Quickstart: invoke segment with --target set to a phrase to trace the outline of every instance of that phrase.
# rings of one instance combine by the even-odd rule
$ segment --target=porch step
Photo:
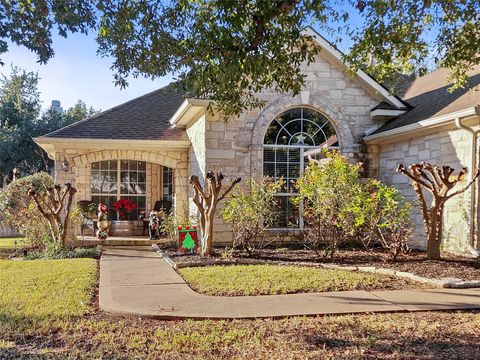
[[[92,237],[86,237],[83,239],[80,238],[72,242],[73,247],[84,247],[100,245],[109,246],[150,246],[153,244],[158,244],[163,243],[167,241],[166,239],[150,240],[147,238],[108,238],[102,241]]]

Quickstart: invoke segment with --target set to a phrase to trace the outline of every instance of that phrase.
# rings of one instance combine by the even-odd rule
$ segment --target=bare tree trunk
[[[398,166],[397,171],[402,173],[412,180],[412,186],[416,191],[423,217],[425,228],[427,235],[427,258],[433,260],[437,260],[441,258],[441,254],[440,250],[442,242],[443,230],[443,216],[444,206],[446,202],[453,197],[466,191],[476,180],[480,175],[480,169],[476,169],[473,178],[463,188],[451,194],[448,193],[462,180],[469,170],[465,167],[461,169],[457,176],[453,176],[454,169],[446,165],[441,167],[424,162],[411,165],[407,168],[401,164]],[[425,200],[424,189],[426,189],[432,194],[432,200],[429,209]]]
[[[68,183],[63,187],[63,191],[60,185],[55,185],[55,187],[47,189],[47,192],[41,199],[34,189],[31,189],[27,192],[34,202],[38,211],[48,222],[51,232],[54,241],[65,247],[70,228],[70,211],[74,194],[78,191]],[[66,209],[63,222],[61,214],[64,208]],[[68,200],[65,208],[65,199],[68,194]]]
[[[213,232],[214,222],[217,205],[241,180],[240,178],[235,179],[223,194],[221,196],[220,193],[224,177],[222,173],[217,173],[216,175],[211,171],[206,174],[205,186],[201,186],[198,176],[191,176],[190,181],[194,189],[194,195],[193,200],[200,214],[200,227],[202,235],[202,243],[201,250],[203,256],[211,255],[213,248]]]

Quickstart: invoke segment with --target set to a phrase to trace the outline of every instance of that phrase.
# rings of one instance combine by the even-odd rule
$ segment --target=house
[[[297,96],[266,91],[259,95],[267,102],[264,108],[245,112],[226,123],[219,114],[208,112],[208,100],[187,98],[171,86],[155,91],[34,140],[55,159],[57,182],[70,182],[78,188],[77,198],[107,203],[112,220],[116,215],[112,210],[113,201],[125,197],[136,203],[137,208],[131,216],[136,217],[143,211],[148,212],[159,199],[173,199],[176,216],[184,219],[196,213],[191,201],[192,191],[189,185],[189,176],[195,174],[202,179],[208,170],[223,172],[226,176],[257,177],[264,175],[294,180],[303,172],[307,157],[322,147],[337,148],[353,161],[362,161],[369,175],[399,187],[411,200],[415,197],[406,177],[395,172],[398,163],[408,164],[423,160],[435,163],[448,164],[458,169],[462,166],[472,167],[478,164],[477,132],[479,123],[480,93],[462,89],[450,93],[446,82],[447,72],[442,68],[408,84],[402,96],[395,96],[360,69],[353,77],[348,75],[340,53],[311,28],[308,34],[313,35],[322,49],[315,62],[302,68],[307,80],[304,90]],[[478,191],[475,187],[450,202],[445,214],[446,223],[445,234],[446,246],[459,251],[465,251],[480,246],[475,240],[478,214]],[[296,209],[288,200],[294,190],[286,186],[278,196],[280,217],[273,231],[294,235],[304,224]],[[232,234],[219,218],[215,231],[215,243],[231,242]],[[420,247],[426,246],[421,218],[417,209],[415,215],[417,230],[413,245]],[[480,84],[480,67],[471,72],[470,86]]]

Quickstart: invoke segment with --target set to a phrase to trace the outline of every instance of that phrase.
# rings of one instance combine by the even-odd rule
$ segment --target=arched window
[[[308,160],[307,155],[318,149],[327,148],[338,148],[338,142],[334,128],[327,118],[318,112],[308,108],[298,107],[286,111],[274,119],[267,129],[264,139],[264,175],[277,179],[285,180],[284,186],[277,195],[279,216],[275,228],[303,228],[303,221],[299,215],[298,208],[291,203],[290,197],[295,194],[294,182],[302,175]]]

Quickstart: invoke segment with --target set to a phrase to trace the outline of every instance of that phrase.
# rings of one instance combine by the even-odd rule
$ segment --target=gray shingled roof
[[[126,139],[159,140],[188,140],[185,130],[171,127],[169,121],[185,99],[185,93],[173,84],[167,86],[139,97],[86,119],[62,128],[43,136],[49,138]]]
[[[480,91],[474,91],[470,90],[480,84],[480,66],[476,66],[469,74],[470,77],[467,85],[464,89],[460,88],[452,92],[447,91],[451,85],[446,83],[449,73],[449,69],[441,68],[422,77],[417,79],[410,85],[403,98],[406,102],[410,104],[413,108],[398,117],[387,122],[373,133],[374,134],[416,123],[420,121],[435,117],[462,110],[469,107],[480,105]]]

